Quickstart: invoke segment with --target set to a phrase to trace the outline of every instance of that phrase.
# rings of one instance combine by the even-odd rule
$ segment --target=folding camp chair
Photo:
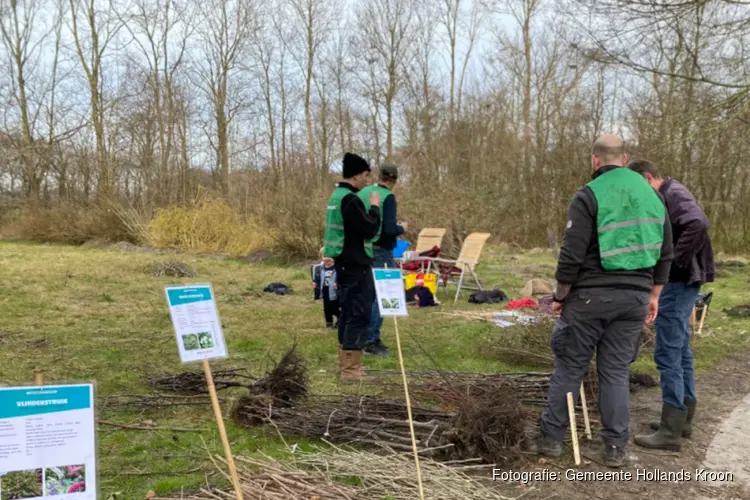
[[[491,235],[488,233],[472,233],[465,239],[460,252],[458,258],[454,260],[442,258],[430,259],[439,265],[443,287],[447,292],[447,285],[450,279],[457,277],[457,291],[453,302],[456,303],[461,293],[462,288],[474,289],[463,285],[467,270],[473,279],[476,285],[476,289],[482,291],[481,283],[479,281],[474,270],[477,265],[483,249],[484,245]]]
[[[425,228],[420,231],[415,250],[418,254],[430,250],[434,247],[442,248],[442,240],[446,233],[446,229],[442,228]]]
[[[446,233],[446,229],[442,228],[423,228],[418,235],[418,239],[414,253],[417,255],[421,255],[426,254],[431,251],[436,247],[440,249],[442,244],[442,240]],[[427,260],[427,268],[425,271],[424,264],[425,261],[422,261],[421,272],[429,272],[431,267],[431,262]],[[404,260],[400,259],[399,261],[403,269]]]

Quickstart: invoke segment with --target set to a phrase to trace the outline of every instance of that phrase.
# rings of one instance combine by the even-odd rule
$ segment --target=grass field
[[[164,285],[181,283],[179,279],[151,277],[148,266],[173,257],[140,253],[123,253],[96,249],[0,242],[0,382],[11,384],[31,383],[35,368],[44,368],[47,382],[96,380],[98,396],[147,392],[144,376],[182,371],[164,295]],[[307,362],[314,391],[337,392],[335,333],[325,329],[321,305],[312,301],[308,267],[253,265],[237,261],[182,256],[178,257],[199,272],[193,283],[210,282],[214,287],[230,355],[229,360],[213,363],[213,367],[246,367],[259,374],[269,365],[269,357],[276,359],[296,340]],[[159,428],[196,428],[196,432],[126,430],[106,425],[98,426],[100,498],[143,498],[150,489],[158,495],[194,489],[207,482],[220,485],[222,480],[208,459],[208,451],[220,453],[221,448],[210,406],[142,414],[129,411],[99,411],[98,418],[124,424],[140,424],[149,421]],[[432,362],[416,344],[420,344],[444,369],[487,372],[525,369],[486,358],[486,345],[513,332],[482,322],[471,322],[437,313],[453,309],[451,297],[440,296],[444,303],[440,309],[414,310],[400,324],[407,370],[434,369]],[[747,271],[724,272],[716,284],[705,288],[716,291],[705,329],[713,334],[694,341],[698,369],[707,369],[727,352],[747,347],[750,320],[731,320],[720,309],[750,301]],[[490,246],[478,271],[486,286],[503,290],[515,299],[526,280],[535,277],[552,279],[555,263],[546,251],[510,255]],[[241,429],[226,421],[235,454],[252,454],[260,450],[271,455],[283,453],[283,445],[273,431]],[[284,298],[261,293],[264,286],[272,281],[288,283],[297,292]],[[368,367],[397,369],[396,356],[365,360]],[[643,353],[636,366],[640,369],[655,372],[649,353]],[[393,324],[387,320],[383,334],[385,343],[393,345]],[[464,298],[458,308],[473,308]]]

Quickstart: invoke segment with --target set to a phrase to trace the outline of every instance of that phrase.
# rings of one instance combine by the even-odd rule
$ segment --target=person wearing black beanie
[[[343,161],[343,179],[348,180],[353,179],[365,172],[370,173],[371,169],[369,163],[363,158],[355,154],[346,152],[344,156]],[[363,185],[358,189],[361,189],[365,186]],[[365,184],[367,179],[365,176]]]
[[[371,170],[369,163],[359,155],[347,152],[343,158],[343,182],[338,183],[327,204],[324,250],[324,262],[335,262],[341,312],[338,327],[339,355],[339,375],[343,382],[368,380],[361,365],[361,351],[367,339],[371,317],[372,304],[375,296],[374,284],[371,267],[375,259],[371,241],[379,232],[381,224],[380,195],[374,192],[365,202],[356,194],[367,185]]]

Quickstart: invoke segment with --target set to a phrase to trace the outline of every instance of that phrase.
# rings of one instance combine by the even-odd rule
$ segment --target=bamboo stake
[[[396,343],[398,354],[404,389],[405,398],[409,422],[410,432],[416,468],[420,500],[424,500],[424,493],[423,489],[420,464],[419,463],[419,455],[417,447],[411,408],[411,406],[406,375],[401,347],[397,318],[394,315],[394,324]]]
[[[216,391],[210,366],[208,360],[203,360],[203,367],[208,389],[210,396],[221,439],[223,446],[233,486],[238,500],[243,500],[243,496],[234,460],[232,454],[230,445],[226,431],[220,405]]]
[[[697,333],[698,336],[701,336],[704,323],[708,308],[708,304],[704,304],[703,309],[701,313],[701,317],[698,330]]]
[[[36,368],[34,372],[34,384],[39,386],[44,385],[44,370],[40,368]]]
[[[586,399],[583,382],[582,381],[580,388],[580,396],[583,415],[585,428],[585,434],[588,441],[592,440],[592,435]]]
[[[419,454],[417,446],[409,394],[408,389],[408,384],[404,365],[399,333],[397,317],[393,316],[396,342],[400,368],[402,377],[406,404],[409,423],[410,433],[416,468],[419,494],[420,500],[425,500],[422,482],[421,471],[419,460]],[[387,270],[388,266],[386,263],[385,267]]]
[[[568,409],[570,422],[571,438],[573,447],[575,464],[579,466],[581,462],[580,451],[578,440],[577,430],[575,416],[574,401],[572,392],[568,392],[567,395]]]

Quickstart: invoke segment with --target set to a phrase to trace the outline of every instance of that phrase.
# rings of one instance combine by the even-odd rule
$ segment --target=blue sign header
[[[92,385],[76,385],[74,386],[51,386],[16,388],[0,388],[0,419],[11,418],[76,410],[92,408]]]
[[[375,269],[374,271],[375,281],[393,280],[402,279],[401,269]]]
[[[169,304],[172,307],[192,303],[204,301],[211,301],[212,297],[211,288],[208,286],[187,286],[183,287],[171,287],[167,289],[167,293]]]

